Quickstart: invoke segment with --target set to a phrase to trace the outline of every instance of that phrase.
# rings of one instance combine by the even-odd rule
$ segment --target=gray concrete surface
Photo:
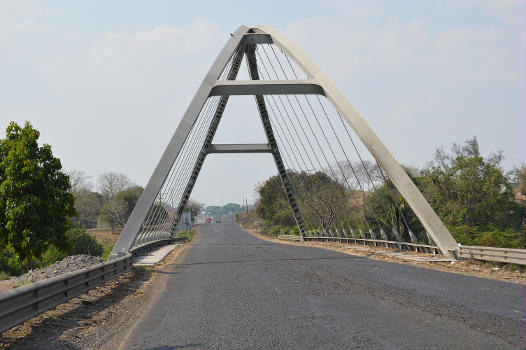
[[[157,263],[161,262],[168,254],[176,248],[180,244],[171,244],[159,247],[155,250],[139,256],[135,257],[133,260],[132,266],[140,266],[153,267]]]
[[[121,348],[132,349],[524,349],[526,322],[526,286],[479,278],[351,256],[318,248],[285,245],[259,240],[231,224],[200,225],[200,237],[188,250],[182,261],[164,272],[164,280],[157,284],[158,294],[142,317],[122,333],[125,337]]]

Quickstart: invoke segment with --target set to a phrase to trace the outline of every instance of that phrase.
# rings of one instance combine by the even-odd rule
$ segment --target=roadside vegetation
[[[228,215],[233,214],[237,214],[245,211],[246,209],[240,205],[236,203],[228,203],[222,206],[206,206],[204,209],[204,214],[208,216]]]
[[[55,158],[49,145],[38,145],[39,133],[29,122],[22,126],[13,122],[7,127],[5,137],[0,140],[0,279],[21,275],[32,269],[45,267],[70,255],[85,254],[107,258],[119,233],[135,206],[143,190],[123,174],[110,172],[100,175],[95,186],[88,175],[81,171],[64,172],[59,158]],[[465,244],[522,248],[526,247],[525,211],[526,171],[524,166],[506,173],[501,166],[503,155],[498,153],[485,157],[480,155],[477,139],[473,138],[460,145],[453,145],[449,152],[438,149],[432,162],[422,169],[406,168],[407,172],[442,219],[458,242]],[[351,170],[342,164],[342,174],[288,172],[295,189],[301,183],[310,193],[297,193],[296,198],[308,228],[335,229],[344,225],[368,232],[368,224],[376,221],[387,227],[394,225],[407,241],[409,227],[423,243],[426,237],[422,226],[392,184],[374,163],[366,163],[365,173],[356,174],[362,178],[373,173],[374,185],[365,191],[351,190],[343,184],[342,178]],[[267,234],[299,234],[279,177],[275,176],[258,185],[259,200],[253,208],[244,208],[234,202],[221,207],[208,206],[204,209],[208,215],[234,214],[239,222],[247,226],[253,226]],[[187,207],[194,219],[202,210],[203,205],[190,200]],[[195,232],[178,232],[176,236],[192,238]],[[105,224],[108,237],[97,233],[101,224]],[[167,206],[161,210],[174,210]]]
[[[524,166],[505,172],[501,165],[503,158],[502,152],[483,157],[480,153],[477,138],[470,138],[463,145],[453,144],[449,151],[440,148],[436,152],[433,160],[422,169],[406,168],[408,174],[446,225],[457,241],[462,244],[517,248],[526,248],[525,203],[526,185],[526,170]],[[362,172],[357,174],[367,184],[365,171],[373,178],[373,184],[363,192],[357,189],[350,190],[343,182],[344,174],[328,174],[324,172],[308,173],[287,172],[294,189],[308,188],[309,194],[296,189],[296,199],[307,227],[331,230],[352,227],[356,230],[362,229],[367,236],[370,226],[378,233],[378,223],[385,228],[394,226],[405,241],[409,241],[409,228],[420,242],[427,242],[425,230],[392,183],[375,163],[365,162]],[[270,235],[285,234],[299,234],[279,176],[273,176],[256,187],[259,198],[253,210],[238,215],[238,222],[245,226],[253,226]],[[343,172],[353,171],[342,163]],[[391,231],[386,233],[393,239]]]
[[[78,204],[75,189],[72,188],[68,174],[63,171],[60,160],[54,157],[50,146],[46,144],[39,146],[38,141],[40,134],[30,123],[26,123],[23,127],[13,122],[7,127],[5,139],[0,139],[0,276],[4,280],[10,276],[22,274],[30,270],[47,266],[70,255],[83,254],[102,256],[104,247],[92,237],[86,234],[85,229],[76,222],[83,212],[83,207],[77,212],[76,208]]]
[[[0,140],[0,280],[21,275],[31,270],[46,267],[68,256],[82,254],[96,256],[107,259],[120,232],[142,193],[143,188],[135,184],[124,174],[110,172],[99,176],[95,185],[90,181],[91,177],[81,171],[63,171],[61,161],[54,156],[50,145],[45,144],[40,146],[38,142],[40,134],[28,121],[22,126],[12,122],[7,127],[5,137]],[[190,200],[186,208],[192,212],[192,217],[196,216],[203,206]],[[100,235],[98,231],[111,231],[112,237]],[[94,230],[102,225],[108,229]]]
[[[184,238],[186,237],[188,241],[191,241],[195,236],[196,231],[192,229],[190,230],[184,230],[175,232],[173,235],[174,238]]]

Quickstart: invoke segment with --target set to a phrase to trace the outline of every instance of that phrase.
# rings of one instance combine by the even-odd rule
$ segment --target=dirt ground
[[[137,318],[133,316],[140,314],[143,307],[149,303],[148,299],[154,297],[155,291],[148,287],[163,271],[163,267],[174,263],[178,258],[182,257],[192,241],[181,244],[175,249],[160,263],[153,268],[134,268],[132,272],[127,273],[114,280],[94,289],[33,318],[3,333],[0,339],[0,349],[84,349],[117,348],[119,344],[115,339],[119,339],[123,336],[117,331],[127,327],[119,326],[131,323]]]
[[[312,246],[341,252],[349,255],[362,256],[372,259],[408,264],[431,269],[474,276],[517,283],[522,284],[526,284],[526,273],[522,270],[513,269],[506,265],[500,266],[490,263],[471,259],[452,262],[434,261],[415,261],[408,258],[405,259],[398,256],[390,256],[381,253],[390,252],[397,252],[395,248],[375,247],[353,244],[348,244],[333,242],[300,242],[287,239],[279,239],[264,235],[252,228],[240,227],[244,230],[264,240],[285,244],[308,246]],[[417,256],[431,259],[439,257],[435,255],[425,253],[406,251],[401,251],[402,254],[408,256]]]
[[[15,284],[15,280],[13,279],[6,279],[8,280],[4,280],[0,281],[0,293],[4,292],[13,288]]]
[[[96,228],[92,229],[86,229],[86,233],[90,235],[96,239],[98,241],[102,243],[103,242],[107,245],[114,245],[118,238],[121,231],[121,229],[116,229],[114,234],[113,232],[112,234],[111,228]]]

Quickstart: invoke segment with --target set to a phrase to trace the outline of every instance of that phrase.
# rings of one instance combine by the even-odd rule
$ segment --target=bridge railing
[[[526,250],[522,249],[502,248],[493,247],[475,246],[469,246],[459,245],[459,258],[470,258],[478,260],[493,261],[498,262],[519,264],[522,265],[526,265]]]
[[[440,250],[437,246],[405,242],[401,242],[385,240],[354,238],[322,236],[320,237],[304,237],[304,241],[310,241],[333,242],[359,244],[372,246],[385,247],[397,248],[403,250],[410,250],[419,252],[423,252],[435,254],[440,254]]]
[[[522,249],[504,248],[492,247],[459,245],[458,250],[458,258],[473,259],[485,261],[492,261],[504,263],[511,263],[515,264],[526,265],[526,250]],[[436,254],[441,254],[437,246],[404,242],[369,239],[338,237],[322,237],[304,237],[304,241],[310,241],[333,242],[360,244],[374,246],[397,248],[403,250],[411,250],[420,252],[424,252]]]

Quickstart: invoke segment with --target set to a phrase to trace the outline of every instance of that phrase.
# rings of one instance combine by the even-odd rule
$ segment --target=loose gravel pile
[[[33,270],[19,277],[22,280],[28,280],[32,282],[36,282],[84,268],[104,262],[104,260],[99,257],[81,254],[77,255],[69,256],[62,260],[42,269]]]

